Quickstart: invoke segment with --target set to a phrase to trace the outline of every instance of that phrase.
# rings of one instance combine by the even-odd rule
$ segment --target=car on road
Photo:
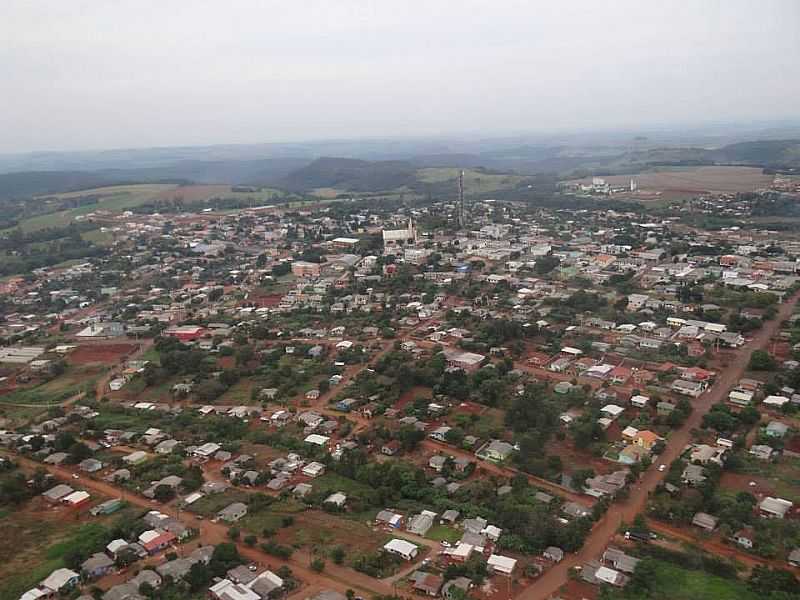
[[[72,474],[72,478],[77,480],[78,478],[79,480],[79,475],[77,474]]]
[[[662,464],[658,466],[658,470],[659,472],[663,472],[665,471],[667,467],[666,464]]]

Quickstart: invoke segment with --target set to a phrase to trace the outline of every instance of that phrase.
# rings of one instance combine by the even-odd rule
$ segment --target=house
[[[411,576],[413,582],[411,587],[415,590],[429,596],[434,597],[438,596],[445,580],[442,577],[428,573],[418,571]]]
[[[460,516],[460,512],[454,509],[448,509],[443,512],[440,518],[440,524],[453,524],[457,521]]]
[[[773,448],[768,445],[756,444],[750,447],[749,454],[750,454],[761,460],[771,460],[774,452]]]
[[[740,406],[748,406],[752,402],[754,394],[752,391],[734,389],[729,393],[728,398],[729,402],[735,405]]]
[[[640,408],[646,408],[650,399],[646,396],[642,395],[633,395],[630,400],[631,405]]]
[[[658,416],[667,416],[671,414],[675,409],[675,405],[669,402],[663,401],[658,402],[656,407]]]
[[[415,559],[418,553],[418,547],[410,542],[398,538],[394,538],[383,546],[383,550],[392,554],[399,556],[405,560],[409,561]]]
[[[632,574],[641,560],[627,554],[621,550],[613,547],[608,547],[602,556],[602,561],[617,570],[627,574]]]
[[[601,408],[600,412],[606,417],[613,420],[619,417],[625,409],[623,407],[613,404],[607,404]]]
[[[155,554],[163,550],[173,544],[177,539],[176,535],[169,531],[161,530],[146,530],[138,538],[139,542],[148,554]]]
[[[428,466],[437,472],[441,472],[443,469],[449,457],[440,454],[436,454],[429,458]]]
[[[238,521],[247,514],[247,505],[241,502],[234,502],[223,509],[217,514],[217,518],[226,522],[231,523]]]
[[[302,472],[305,475],[309,477],[314,478],[324,474],[325,470],[325,465],[321,463],[317,462],[311,462],[303,467]]]
[[[789,429],[788,425],[785,424],[778,421],[771,421],[765,428],[764,433],[768,436],[774,438],[782,438],[785,436]]]
[[[785,396],[775,395],[769,395],[762,401],[762,405],[768,408],[775,410],[780,410],[786,404],[791,400]]]
[[[487,561],[487,565],[492,572],[508,576],[512,574],[516,566],[516,559],[495,554],[492,554]]]
[[[115,565],[115,562],[104,553],[95,553],[81,564],[81,573],[86,577],[92,579],[103,577],[111,571]]]
[[[85,491],[81,490],[79,491],[75,491],[60,499],[60,502],[65,505],[71,508],[77,508],[88,504],[91,498],[90,494]]]
[[[562,512],[568,516],[572,518],[580,518],[588,516],[591,514],[591,511],[585,507],[575,502],[566,502],[562,507]]]
[[[695,486],[703,483],[707,479],[703,467],[699,465],[690,464],[686,466],[681,476],[681,480],[687,485]]]
[[[512,445],[507,442],[499,440],[493,440],[487,443],[476,452],[477,457],[485,460],[489,460],[493,462],[502,462],[509,458],[514,449]]]
[[[714,530],[717,526],[718,520],[717,518],[713,516],[703,512],[697,512],[693,517],[692,521],[692,525],[694,525],[709,532]]]
[[[324,504],[329,504],[341,508],[346,504],[347,497],[344,493],[340,492],[335,492],[327,497],[324,502]]]
[[[445,600],[452,600],[455,598],[463,598],[467,596],[467,593],[472,584],[471,580],[466,577],[462,576],[450,580],[445,583],[441,590],[441,594]]]
[[[140,464],[144,462],[148,459],[148,455],[143,451],[137,450],[121,458],[126,465],[132,466]]]
[[[59,484],[42,493],[42,497],[47,501],[52,503],[56,503],[74,492],[73,488],[65,484]]]
[[[216,600],[261,600],[261,596],[250,588],[242,584],[234,583],[228,579],[223,579],[216,583],[209,588],[209,595]]]
[[[704,465],[710,462],[723,466],[723,458],[727,448],[721,447],[713,447],[706,444],[698,444],[692,448],[690,455],[690,462]]]
[[[379,511],[375,518],[376,524],[382,525],[386,525],[392,528],[398,528],[402,525],[403,515],[399,514],[387,509]]]
[[[653,432],[648,430],[640,430],[634,438],[634,444],[643,448],[648,451],[651,451],[655,445],[661,438]]]
[[[757,506],[762,517],[783,519],[787,513],[794,507],[792,502],[781,498],[765,497]]]
[[[49,594],[58,592],[72,588],[79,583],[80,575],[72,570],[65,568],[59,568],[54,571],[45,579],[40,583],[39,588]]]
[[[406,528],[410,532],[424,537],[433,526],[437,514],[431,511],[423,510],[423,511],[409,519]]]
[[[694,398],[699,397],[705,390],[705,386],[703,382],[695,381],[689,381],[682,379],[677,379],[671,384],[671,389],[676,393]]]

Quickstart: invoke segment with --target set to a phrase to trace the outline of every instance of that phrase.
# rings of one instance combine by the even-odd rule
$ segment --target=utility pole
[[[466,228],[466,219],[464,201],[464,170],[460,170],[458,180],[458,200],[457,211],[458,225],[460,229]]]

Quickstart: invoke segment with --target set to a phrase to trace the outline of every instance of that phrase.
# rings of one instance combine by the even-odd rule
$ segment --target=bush
[[[310,565],[312,570],[318,573],[322,572],[325,567],[325,561],[320,558],[316,558],[312,560]]]
[[[291,556],[293,551],[290,547],[284,546],[273,541],[269,541],[261,544],[260,547],[266,553],[288,561]]]

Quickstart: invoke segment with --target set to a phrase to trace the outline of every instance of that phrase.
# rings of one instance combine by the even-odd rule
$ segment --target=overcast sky
[[[0,7],[0,152],[259,142],[471,132],[489,134],[734,120],[800,117],[800,0],[599,1],[409,0],[354,1],[122,0],[1,0]]]

